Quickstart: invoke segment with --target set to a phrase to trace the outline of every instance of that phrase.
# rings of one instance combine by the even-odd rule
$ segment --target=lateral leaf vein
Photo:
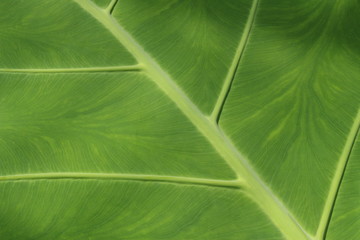
[[[0,181],[17,181],[21,180],[23,181],[47,179],[96,179],[100,180],[102,179],[123,180],[146,181],[158,182],[175,183],[182,184],[199,185],[203,185],[215,187],[226,187],[239,188],[242,186],[242,182],[238,180],[223,180],[211,179],[199,178],[185,177],[175,176],[153,175],[128,174],[112,173],[95,173],[73,172],[52,172],[48,173],[19,174],[0,176]]]

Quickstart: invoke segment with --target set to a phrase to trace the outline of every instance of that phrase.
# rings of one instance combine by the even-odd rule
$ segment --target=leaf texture
[[[348,161],[347,167],[345,173],[342,177],[342,182],[341,186],[339,190],[338,197],[335,203],[333,213],[327,234],[327,239],[355,239],[360,238],[360,231],[358,227],[360,223],[359,222],[359,212],[360,186],[359,167],[360,160],[359,133],[358,131],[357,141],[353,143],[351,155]]]
[[[360,122],[360,67],[360,31],[358,26],[360,5],[356,0],[343,1],[229,0],[224,1],[130,0],[18,1],[2,0],[0,7],[0,238],[6,240],[30,239],[57,240],[154,239],[269,240],[282,239],[295,240],[356,239],[360,237],[357,206],[359,201],[358,133]]]

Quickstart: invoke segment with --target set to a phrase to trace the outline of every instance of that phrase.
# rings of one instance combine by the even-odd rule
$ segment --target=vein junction
[[[111,15],[118,1],[119,0],[111,0],[111,1],[107,8],[106,7],[106,12],[110,15]]]

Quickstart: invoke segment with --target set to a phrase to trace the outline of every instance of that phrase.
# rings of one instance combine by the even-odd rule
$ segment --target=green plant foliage
[[[61,0],[0,0],[0,240],[7,240],[223,240],[360,240],[360,141],[358,136],[360,121],[360,3],[356,0],[300,0],[296,1],[280,0]]]

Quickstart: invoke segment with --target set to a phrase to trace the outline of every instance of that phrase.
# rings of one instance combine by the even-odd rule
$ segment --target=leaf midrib
[[[272,192],[260,178],[252,168],[248,161],[237,149],[227,136],[221,130],[218,126],[211,118],[204,115],[175,82],[160,66],[135,40],[122,26],[105,11],[89,1],[74,0],[81,7],[113,34],[116,39],[144,66],[144,70],[149,78],[168,96],[212,145],[234,171],[237,174],[238,180],[246,179],[247,189],[247,193],[261,208],[269,218],[288,239],[296,240],[294,239],[302,240],[309,239],[309,236],[279,199]],[[253,3],[253,8],[258,5]]]

